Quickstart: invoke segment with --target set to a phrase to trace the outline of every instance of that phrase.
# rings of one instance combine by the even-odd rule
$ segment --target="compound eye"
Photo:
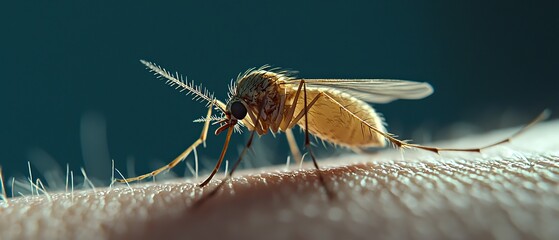
[[[239,101],[236,101],[232,103],[230,108],[231,112],[231,113],[236,119],[240,120],[244,119],[247,114],[247,110],[245,106]]]

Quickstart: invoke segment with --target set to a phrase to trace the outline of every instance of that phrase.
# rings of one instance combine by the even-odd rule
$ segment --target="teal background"
[[[419,137],[418,141],[442,137],[446,128],[455,122],[470,122],[484,130],[522,124],[546,107],[558,112],[557,86],[559,63],[559,19],[557,1],[385,1],[346,1],[342,2],[308,1],[194,1],[178,3],[163,1],[116,1],[106,4],[95,1],[54,2],[50,1],[11,1],[0,6],[0,70],[1,74],[0,163],[7,177],[27,174],[27,160],[33,160],[34,171],[43,173],[58,164],[78,172],[84,165],[90,177],[107,180],[110,175],[109,159],[114,159],[116,167],[125,172],[127,160],[135,162],[136,173],[145,172],[173,158],[198,137],[202,125],[191,121],[205,114],[204,105],[193,101],[153,77],[137,60],[146,59],[183,74],[214,91],[218,98],[225,99],[229,81],[247,68],[266,64],[299,70],[299,76],[307,78],[396,78],[430,82],[436,88],[433,95],[421,101],[399,101],[374,107],[385,115],[391,131],[410,139],[416,129],[423,129],[433,133],[433,137]],[[218,156],[224,137],[210,135],[207,149],[198,149],[205,167],[210,167]],[[105,129],[107,142],[100,140],[85,141],[97,157],[84,163],[85,154],[81,146],[84,131],[104,139]],[[246,137],[235,135],[227,159],[235,158]],[[288,151],[281,135],[277,160],[283,162]],[[80,130],[80,121],[89,129]],[[108,152],[95,151],[107,146]],[[45,164],[39,172],[34,167]],[[177,174],[183,175],[182,164]]]

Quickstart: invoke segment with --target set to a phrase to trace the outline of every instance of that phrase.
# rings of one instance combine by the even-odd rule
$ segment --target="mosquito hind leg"
[[[138,181],[149,177],[153,177],[166,170],[172,169],[174,167],[179,163],[185,159],[193,150],[201,144],[205,142],[209,128],[210,118],[212,112],[213,104],[210,104],[207,114],[203,129],[199,138],[190,146],[172,161],[164,166],[149,173],[145,174],[135,177],[123,179],[116,179],[117,182],[129,182]]]
[[[371,125],[362,119],[357,116],[346,108],[340,103],[336,100],[327,94],[322,94],[331,101],[336,104],[344,111],[348,114],[357,119],[365,126],[371,131],[378,133],[384,137],[395,146],[402,149],[409,148],[413,148],[420,149],[437,153],[444,151],[469,152],[480,152],[485,149],[489,148],[509,142],[518,136],[523,133],[528,129],[538,123],[548,118],[550,112],[546,109],[530,122],[523,127],[508,138],[504,139],[488,145],[476,148],[443,148],[409,143],[405,141],[395,138],[392,134],[383,131]]]
[[[437,153],[444,151],[465,152],[476,152],[480,153],[482,150],[486,149],[507,143],[508,143],[513,139],[517,137],[526,131],[533,126],[542,121],[543,121],[549,117],[550,112],[546,109],[540,113],[537,117],[532,120],[527,124],[510,136],[506,138],[501,140],[481,147],[473,148],[444,148],[429,146],[420,145],[418,144],[404,143],[403,147],[421,149]]]

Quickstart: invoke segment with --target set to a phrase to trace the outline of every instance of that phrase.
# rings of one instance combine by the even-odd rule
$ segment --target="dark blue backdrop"
[[[67,162],[75,172],[83,165],[83,158],[94,158],[85,165],[94,177],[106,179],[111,170],[91,170],[92,166],[108,167],[108,159],[113,159],[122,171],[130,158],[135,160],[137,173],[153,168],[153,160],[164,162],[174,157],[198,136],[201,124],[191,122],[205,113],[205,108],[155,79],[137,60],[146,59],[182,73],[198,82],[202,82],[220,98],[225,99],[229,80],[247,68],[267,64],[299,70],[303,78],[397,78],[431,82],[435,89],[435,94],[421,101],[400,101],[375,107],[386,116],[391,131],[409,139],[415,129],[422,128],[439,133],[452,123],[463,121],[490,128],[521,124],[545,108],[558,109],[557,85],[559,64],[559,20],[556,3],[540,1],[461,1],[385,1],[351,1],[335,3],[320,1],[239,1],[180,3],[157,1],[115,1],[102,5],[99,1],[15,3],[11,1],[1,7],[0,67],[1,73],[0,163],[8,176],[26,173],[26,161],[51,158],[64,167]],[[208,150],[198,150],[205,159],[216,159],[224,137],[210,135]],[[244,144],[244,137],[235,136],[228,159],[237,156],[237,146]],[[285,159],[287,148],[282,144],[282,149],[279,159]],[[103,143],[105,133],[103,123],[106,127],[107,143]],[[82,151],[82,143],[90,149]]]

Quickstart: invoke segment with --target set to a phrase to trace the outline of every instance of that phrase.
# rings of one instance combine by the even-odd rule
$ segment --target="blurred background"
[[[83,166],[90,177],[108,182],[111,172],[111,158],[124,174],[144,173],[174,158],[199,136],[203,124],[191,122],[207,112],[203,104],[194,101],[159,81],[139,63],[138,59],[146,59],[183,74],[197,83],[202,83],[220,99],[225,100],[229,81],[248,68],[268,64],[300,71],[299,76],[306,78],[394,78],[430,82],[436,91],[424,100],[400,101],[374,107],[385,116],[391,132],[420,143],[524,124],[547,107],[558,114],[559,24],[557,1],[461,1],[412,2],[406,1],[358,1],[331,3],[320,1],[196,1],[177,3],[162,1],[114,1],[110,4],[102,4],[98,1],[75,1],[67,3],[47,1],[35,2],[11,1],[1,5],[0,70],[2,74],[0,133],[1,139],[0,164],[7,177],[27,175],[28,160],[36,174],[65,176],[66,164],[76,173]],[[224,135],[214,136],[215,125],[210,131],[207,149],[197,149],[204,169],[212,167],[224,141]],[[284,162],[289,152],[282,133],[278,138],[264,138],[264,147],[277,149],[265,164],[253,163],[257,166]],[[227,159],[235,159],[248,135],[234,135]],[[184,175],[186,167],[182,163],[175,172],[180,176]],[[303,136],[297,133],[301,145]]]

